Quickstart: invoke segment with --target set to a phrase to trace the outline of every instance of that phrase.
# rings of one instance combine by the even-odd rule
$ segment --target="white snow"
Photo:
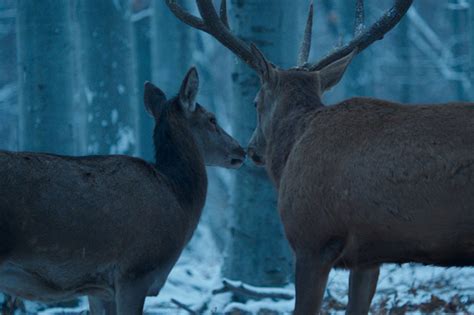
[[[90,90],[88,86],[85,86],[84,88],[84,92],[86,99],[86,100],[88,104],[92,104],[94,98],[96,94],[91,90]]]
[[[137,22],[148,17],[150,17],[153,15],[153,11],[151,8],[147,8],[147,9],[139,11],[139,12],[131,14],[130,18],[131,22]]]
[[[126,126],[124,127],[119,128],[118,133],[118,139],[116,143],[110,147],[110,151],[109,154],[126,154],[135,143],[135,133],[133,129],[127,126]]]
[[[17,84],[15,83],[11,83],[5,85],[0,88],[0,107],[6,107],[10,105],[13,98],[17,97]]]
[[[118,117],[119,115],[118,110],[114,109],[111,112],[111,122],[112,124],[116,124],[118,121]]]
[[[120,95],[123,95],[125,92],[125,86],[121,84],[120,83],[117,87],[117,90]]]
[[[232,293],[213,295],[212,290],[220,288],[223,280],[220,275],[222,259],[222,255],[214,243],[210,229],[204,224],[200,224],[193,238],[170,274],[168,280],[158,297],[147,297],[144,310],[146,314],[171,314],[184,315],[190,314],[170,301],[176,299],[193,310],[205,315],[218,314],[233,310],[240,310],[255,314],[260,310],[271,310],[283,315],[293,310],[294,300],[275,300],[269,299],[249,300],[245,303],[232,302]],[[408,304],[418,304],[430,302],[432,295],[449,302],[457,294],[461,303],[469,304],[466,313],[474,313],[474,268],[445,268],[406,264],[399,266],[391,264],[383,266],[381,271],[376,294],[372,303],[372,310],[377,311],[381,306],[390,309]],[[347,304],[348,271],[340,270],[333,270],[330,274],[326,291],[324,309],[329,311],[328,306],[339,305],[340,308],[330,308],[330,313],[343,313],[343,307]],[[77,314],[86,309],[88,303],[81,299],[80,305],[72,309],[56,308],[38,313],[44,315]],[[253,290],[262,293],[294,293],[294,285],[290,284],[282,288],[262,288],[245,285]],[[241,283],[233,281],[234,286]],[[422,314],[418,311],[408,313]]]

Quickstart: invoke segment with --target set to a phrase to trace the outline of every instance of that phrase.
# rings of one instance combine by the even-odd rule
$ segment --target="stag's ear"
[[[157,87],[146,80],[144,88],[144,100],[145,108],[149,114],[153,117],[158,118],[162,106],[166,101],[166,97],[164,93]]]
[[[196,99],[198,91],[199,85],[199,80],[198,73],[195,67],[192,67],[187,73],[182,83],[179,94],[179,100],[182,107],[184,111],[194,112],[196,105]]]
[[[333,62],[322,69],[318,73],[320,77],[321,87],[321,93],[330,89],[340,81],[348,66],[355,55],[357,50],[353,50],[352,52],[345,56]]]
[[[274,70],[273,65],[268,61],[260,50],[252,43],[250,45],[251,51],[254,56],[256,61],[257,71],[259,75],[262,82],[270,82],[273,80],[275,71]]]

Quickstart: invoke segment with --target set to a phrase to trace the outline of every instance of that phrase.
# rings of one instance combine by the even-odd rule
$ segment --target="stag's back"
[[[452,246],[456,241],[459,249],[464,241],[474,240],[474,104],[418,105],[403,105],[371,99],[358,98],[347,100],[334,106],[318,110],[306,131],[296,143],[290,154],[282,177],[280,191],[280,209],[287,228],[306,226],[313,229],[317,226],[330,230],[343,237],[355,232],[359,243],[376,237],[380,240],[397,240],[415,243],[417,239],[424,239],[425,250],[430,246]]]

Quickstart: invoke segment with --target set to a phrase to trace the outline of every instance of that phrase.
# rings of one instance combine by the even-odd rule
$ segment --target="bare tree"
[[[59,2],[52,0],[38,1],[18,0],[17,5],[18,12],[17,19],[19,89],[19,101],[21,109],[20,120],[20,146],[22,150],[43,151],[66,154],[75,154],[74,146],[75,129],[72,123],[73,102],[72,97],[73,82],[71,76],[73,69],[73,45],[69,20],[69,1]]]
[[[135,102],[132,71],[131,29],[129,21],[130,13],[128,0],[107,1],[83,0],[76,3],[76,10],[78,18],[79,28],[80,61],[84,79],[84,86],[80,87],[85,95],[87,111],[87,152],[91,154],[136,154],[136,123],[138,106]]]

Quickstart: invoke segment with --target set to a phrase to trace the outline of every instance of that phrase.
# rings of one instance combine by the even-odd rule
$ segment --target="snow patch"
[[[86,99],[86,100],[89,105],[92,104],[93,101],[96,95],[97,94],[90,90],[88,86],[85,86],[84,88],[84,92]]]
[[[119,115],[118,110],[114,109],[111,112],[111,122],[112,124],[116,124],[118,121],[118,117]]]
[[[120,83],[117,87],[117,90],[120,95],[123,95],[125,92],[125,86],[124,86],[121,84]]]
[[[118,130],[118,139],[116,144],[111,146],[109,154],[124,154],[129,153],[129,152],[135,143],[135,135],[133,129],[129,127],[123,127]]]

